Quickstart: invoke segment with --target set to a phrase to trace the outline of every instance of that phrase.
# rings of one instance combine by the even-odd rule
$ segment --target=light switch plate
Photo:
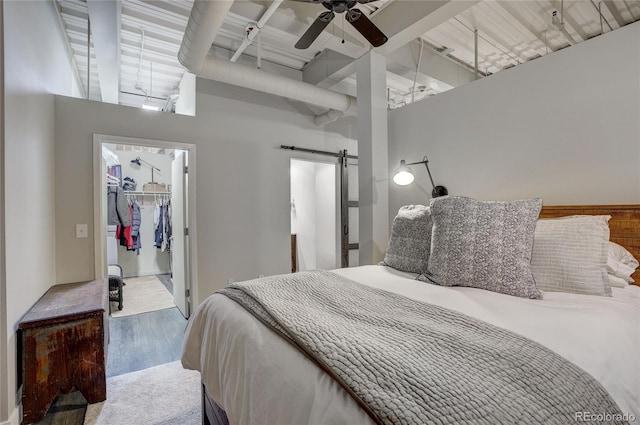
[[[87,238],[88,236],[88,225],[86,224],[76,224],[76,238]]]

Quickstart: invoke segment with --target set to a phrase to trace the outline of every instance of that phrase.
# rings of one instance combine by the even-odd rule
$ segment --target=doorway
[[[339,220],[340,208],[338,192],[338,164],[334,162],[321,162],[297,159],[290,159],[291,224],[292,244],[292,271],[301,271],[317,269],[334,269],[340,266],[340,251]]]
[[[195,227],[194,206],[194,180],[190,174],[195,164],[195,146],[186,144],[94,135],[94,179],[96,278],[107,277],[111,283],[114,263],[120,269],[124,287],[110,286],[110,314],[109,318],[110,342],[108,348],[107,377],[138,370],[179,359],[185,322],[190,314],[195,285],[195,266],[192,258],[195,236],[190,234],[189,229]]]

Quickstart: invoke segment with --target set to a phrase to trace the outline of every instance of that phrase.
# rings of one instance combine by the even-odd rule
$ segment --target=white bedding
[[[336,382],[298,351],[234,302],[221,295],[213,295],[201,304],[190,320],[183,349],[182,363],[186,368],[199,370],[208,393],[227,413],[230,423],[297,424],[307,423],[338,424],[370,424],[371,420]],[[334,270],[339,274],[364,284],[398,293],[422,301],[442,306],[518,333],[546,346],[582,368],[600,381],[620,407],[621,411],[631,413],[640,419],[640,287],[612,288],[613,297],[559,293],[544,293],[544,300],[530,300],[467,287],[442,287],[415,280],[415,275],[380,266],[363,266],[354,268]]]

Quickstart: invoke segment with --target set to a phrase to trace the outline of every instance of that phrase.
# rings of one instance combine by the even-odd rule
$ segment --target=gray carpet
[[[183,369],[180,362],[176,361],[147,369],[117,376],[107,379],[107,401],[94,404],[88,406],[85,418],[84,425],[201,425],[201,406],[200,373]]]

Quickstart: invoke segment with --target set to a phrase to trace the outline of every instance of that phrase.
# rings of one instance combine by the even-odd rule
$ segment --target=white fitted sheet
[[[187,368],[200,371],[209,396],[226,411],[231,423],[294,424],[310,423],[335,424],[368,424],[372,422],[343,389],[305,356],[234,302],[221,295],[214,295],[203,302],[190,319],[183,348],[182,364]],[[612,288],[613,297],[559,293],[544,293],[544,300],[530,300],[467,287],[442,287],[415,280],[415,275],[380,266],[363,266],[334,271],[339,274],[367,285],[383,289],[454,310],[523,335],[546,346],[582,368],[601,382],[623,411],[640,417],[640,287]]]

